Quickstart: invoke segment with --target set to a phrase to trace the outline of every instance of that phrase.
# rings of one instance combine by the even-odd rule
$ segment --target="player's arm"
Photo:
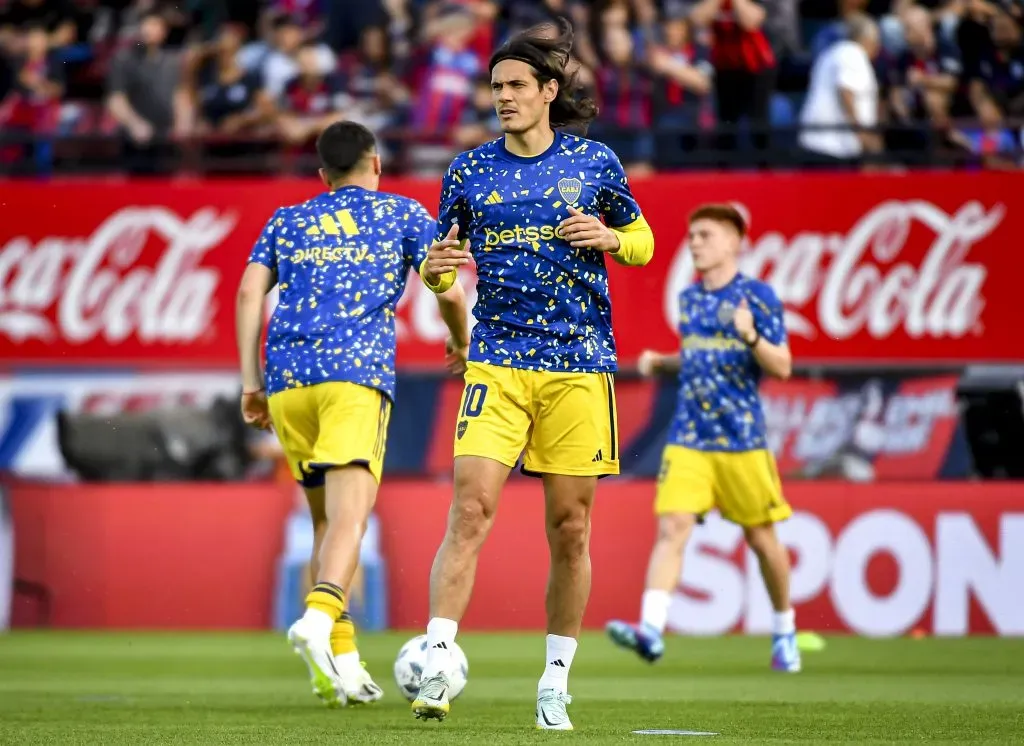
[[[643,215],[629,188],[625,173],[617,157],[609,151],[605,155],[605,162],[601,169],[598,202],[604,223],[595,216],[585,215],[573,206],[569,208],[570,217],[560,224],[561,235],[575,248],[592,248],[609,253],[618,263],[629,266],[643,266],[651,260],[654,250],[654,239],[653,232]]]
[[[448,329],[449,335],[446,345],[446,357],[445,361],[448,372],[454,375],[462,375],[466,370],[470,343],[468,319],[468,310],[465,293],[460,282],[455,282],[452,287],[442,293],[436,294],[441,317]]]
[[[458,240],[460,229],[464,234],[468,228],[468,212],[463,192],[462,175],[458,169],[457,161],[452,163],[444,177],[442,185],[442,193],[437,224],[437,239],[430,245],[426,256],[418,266],[420,277],[429,289],[436,293],[445,293],[455,284],[458,267],[467,264],[471,257],[467,240]]]
[[[752,350],[756,360],[765,372],[774,377],[783,380],[790,378],[792,371],[792,355],[787,343],[775,344],[768,341],[762,336],[752,336],[751,341],[745,340]]]
[[[610,252],[613,258],[621,264],[628,266],[642,266],[647,264],[653,256],[654,248],[654,236],[651,228],[644,217],[640,215],[637,219],[625,225],[611,230],[618,240],[619,246],[617,250]]]
[[[264,320],[264,306],[267,293],[273,288],[276,282],[273,270],[258,262],[250,262],[245,269],[238,290],[236,302],[236,340],[238,347],[241,369],[243,392],[254,392],[262,390],[264,386],[260,362],[260,343]]]
[[[440,315],[448,330],[452,346],[457,349],[468,348],[470,340],[469,336],[468,311],[465,293],[461,283],[455,282],[448,290],[436,294]]]
[[[436,247],[429,241],[435,230],[435,222],[423,206],[416,203],[410,210],[408,229],[406,233],[406,260],[410,266],[419,268],[421,277],[430,289],[434,291],[441,317],[449,332],[449,337],[446,343],[446,362],[450,372],[460,374],[464,371],[468,353],[469,339],[467,306],[465,294],[461,284],[454,280],[456,272],[451,271],[452,285],[441,290],[439,281],[427,269],[430,263],[430,251]]]
[[[641,375],[645,377],[676,375],[681,371],[681,355],[677,353],[664,353],[651,350],[644,350],[638,360],[638,369]]]
[[[770,290],[762,296],[755,296],[750,300],[744,299],[736,311],[734,323],[742,341],[750,347],[756,361],[767,374],[782,380],[788,379],[792,373],[792,355],[789,348],[784,323],[784,313],[782,305],[774,294]]]
[[[264,304],[267,293],[273,288],[277,281],[276,242],[276,229],[281,219],[279,210],[265,226],[250,255],[249,260],[240,282],[236,298],[236,341],[239,355],[242,383],[242,414],[247,423],[264,429],[270,427],[263,377],[260,362],[260,343],[264,320]]]

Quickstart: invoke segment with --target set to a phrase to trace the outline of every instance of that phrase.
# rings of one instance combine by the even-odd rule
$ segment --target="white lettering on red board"
[[[833,536],[825,522],[811,513],[798,512],[777,527],[781,541],[796,555],[790,587],[793,606],[827,600],[833,612],[831,619],[805,620],[807,628],[844,630],[866,636],[901,635],[919,626],[940,635],[957,636],[971,634],[970,613],[972,597],[997,635],[1024,636],[1024,513],[1003,513],[998,519],[998,540],[990,545],[970,513],[941,511],[934,518],[933,542],[918,520],[897,509],[876,509],[860,514]],[[755,556],[746,548],[741,566],[730,558],[743,544],[742,529],[712,514],[705,525],[696,530],[687,548],[681,585],[684,592],[674,594],[668,622],[673,630],[688,634],[723,634],[739,627],[748,633],[763,634],[771,631],[771,608]],[[871,587],[867,575],[869,563],[880,555],[888,555],[896,568],[893,587],[880,591]]]
[[[985,300],[983,291],[988,272],[984,263],[968,261],[971,249],[995,230],[1007,212],[1001,203],[987,209],[977,201],[968,201],[951,214],[925,200],[890,200],[876,205],[846,230],[828,233],[805,231],[788,236],[775,230],[763,233],[740,257],[740,271],[771,284],[786,309],[785,320],[789,334],[813,340],[820,333],[839,341],[865,333],[873,339],[885,339],[900,329],[911,338],[958,338],[981,331],[979,324]],[[670,328],[677,328],[678,294],[697,278],[685,240],[678,250],[665,284],[664,315]],[[917,233],[927,231],[927,248],[920,259],[907,257],[908,242],[916,246],[922,242]]]
[[[218,310],[217,299],[221,277],[218,268],[202,264],[204,257],[223,242],[236,225],[236,218],[212,208],[201,208],[186,218],[163,206],[129,206],[114,212],[89,236],[49,236],[34,243],[25,236],[14,236],[0,248],[0,334],[17,343],[33,339],[50,343],[67,342],[78,345],[97,340],[115,344],[133,337],[146,344],[186,344],[195,341],[209,329]]]

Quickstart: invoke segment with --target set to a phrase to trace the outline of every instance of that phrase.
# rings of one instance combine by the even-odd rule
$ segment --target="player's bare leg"
[[[789,586],[790,580],[790,563],[788,551],[779,539],[774,525],[770,523],[758,526],[745,527],[744,532],[748,544],[758,559],[762,576],[774,610],[773,629],[772,668],[787,672],[798,672],[802,666],[795,636],[795,616],[790,604]]]
[[[348,465],[326,471],[322,502],[319,491],[307,492],[315,526],[322,525],[315,533],[313,566],[316,582],[306,599],[306,613],[289,629],[288,638],[309,669],[315,693],[330,707],[348,703],[349,694],[331,648],[331,634],[345,612],[344,586],[351,580],[357,566],[362,537],[376,497],[377,484],[371,473],[362,466]]]
[[[591,512],[598,478],[558,475],[543,475],[546,515],[546,530],[551,560],[546,600],[548,633],[575,639],[579,633],[591,586],[591,569],[589,547],[591,524]]]
[[[450,660],[449,648],[456,636],[458,624],[468,605],[474,582],[479,552],[493,524],[501,492],[511,468],[492,459],[474,456],[459,456],[454,461],[454,496],[450,509],[445,537],[435,557],[430,576],[430,621],[427,628],[428,652],[419,694],[411,706],[417,718],[442,720],[450,710],[447,695],[448,681],[444,673]]]
[[[663,634],[667,619],[670,594],[677,587],[681,575],[685,548],[692,534],[697,519],[693,514],[681,513],[659,515],[657,537],[649,561],[641,613],[641,622],[656,630],[659,635]]]
[[[613,620],[607,624],[606,630],[612,640],[619,646],[636,652],[642,659],[654,663],[664,654],[663,634],[666,626],[672,591],[677,587],[681,575],[684,553],[697,518],[690,513],[669,513],[658,516],[657,536],[649,560],[644,593],[642,597],[640,623],[636,624],[623,620]]]
[[[376,701],[383,696],[383,691],[372,679],[360,658],[355,637],[355,624],[346,610],[333,626],[330,639],[332,652],[349,704],[362,704]],[[325,508],[325,488],[305,488],[306,499],[310,507],[314,530],[314,539],[309,571],[311,585],[320,575],[320,566],[319,557],[328,526]],[[349,576],[341,586],[350,589],[353,576]]]
[[[546,600],[547,619],[546,662],[544,672],[538,684],[537,727],[542,729],[571,730],[572,726],[565,708],[571,701],[568,691],[568,676],[577,647],[577,641],[591,587],[591,563],[589,549],[591,530],[591,512],[598,478],[549,474],[544,476],[547,539],[550,553],[550,566]]]

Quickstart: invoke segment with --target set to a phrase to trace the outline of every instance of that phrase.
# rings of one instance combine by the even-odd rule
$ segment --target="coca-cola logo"
[[[764,232],[740,256],[740,271],[770,283],[785,306],[785,321],[789,334],[813,340],[820,332],[831,339],[844,340],[865,332],[875,339],[884,339],[900,329],[910,338],[959,338],[970,333],[980,334],[987,269],[982,263],[967,261],[972,247],[994,231],[1006,214],[1005,206],[999,203],[987,209],[978,201],[965,202],[953,215],[925,200],[890,200],[875,206],[845,233],[801,232],[789,237],[778,231]],[[665,288],[664,310],[669,327],[677,327],[679,293],[696,279],[692,257],[684,240],[674,259]],[[922,256],[909,256],[908,246],[925,248]]]
[[[217,311],[216,297],[221,275],[216,268],[201,265],[205,255],[224,241],[236,224],[236,217],[203,207],[184,219],[172,210],[160,206],[130,207],[112,213],[90,236],[48,237],[34,243],[25,236],[14,236],[0,248],[0,334],[19,344],[31,339],[47,342],[64,341],[79,344],[99,339],[113,345],[133,336],[143,343],[192,343],[209,328]]]

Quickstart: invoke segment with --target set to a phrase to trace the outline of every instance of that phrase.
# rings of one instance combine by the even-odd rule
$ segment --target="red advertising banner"
[[[1024,346],[1013,345],[1019,308],[1014,291],[1021,266],[1015,241],[1024,231],[1024,174],[1003,172],[856,175],[816,174],[724,175],[668,175],[635,182],[634,191],[656,233],[656,256],[646,268],[623,268],[610,262],[617,337],[623,364],[633,361],[644,347],[674,348],[675,295],[695,277],[686,247],[685,215],[701,202],[735,201],[751,216],[751,239],[742,259],[743,271],[771,282],[784,302],[795,355],[802,361],[856,362],[1024,361]],[[25,183],[0,185],[5,218],[0,229],[0,364],[232,367],[236,363],[232,329],[235,290],[252,242],[276,207],[305,200],[319,189],[315,180],[267,180],[259,181],[177,181]],[[400,365],[437,367],[445,332],[429,292],[414,282],[400,309]],[[434,180],[390,180],[381,188],[407,194],[436,210],[439,183]]]
[[[959,416],[956,394],[958,376],[947,375],[928,377],[866,377],[850,376],[828,379],[795,378],[786,381],[766,380],[762,387],[769,441],[783,478],[841,478],[859,481],[898,479],[933,479],[939,476],[947,459]]]
[[[9,490],[16,540],[16,577],[32,592],[15,598],[14,624],[38,624],[42,616],[55,627],[167,628],[267,628],[275,585],[275,565],[283,546],[285,519],[294,502],[293,492],[268,485],[36,485],[19,482]],[[796,514],[778,528],[794,559],[791,589],[800,628],[886,637],[914,630],[953,636],[976,634],[1024,636],[1024,483],[937,484],[928,482],[862,485],[823,481],[788,483],[785,490]],[[467,630],[544,628],[544,595],[548,569],[543,499],[538,482],[520,481],[506,485],[497,519],[480,558],[472,601],[461,626]],[[767,633],[772,613],[754,558],[743,544],[742,530],[713,516],[694,532],[670,610],[670,628],[685,634]],[[443,535],[451,493],[450,484],[391,480],[383,484],[377,507],[386,566],[391,627],[421,630],[427,621],[430,565]],[[655,525],[652,481],[602,483],[594,513],[591,546],[594,585],[584,624],[593,630],[615,617],[636,618]],[[138,604],[140,581],[161,577],[147,604]],[[226,585],[236,589],[231,605],[222,600]]]
[[[780,536],[793,555],[792,597],[801,629],[869,635],[897,635],[916,629],[943,635],[991,634],[1024,636],[1024,484],[947,485],[932,483],[857,485],[828,482],[789,482],[785,488],[796,514],[779,526]],[[545,622],[544,597],[548,568],[541,486],[523,482],[507,485],[495,524],[479,561],[473,598],[461,626],[465,629],[542,629]],[[758,563],[745,546],[741,528],[713,516],[693,534],[669,614],[670,628],[684,634],[770,633],[771,608],[759,574]],[[600,487],[594,512],[591,545],[593,587],[584,622],[586,628],[600,628],[611,618],[636,619],[656,524],[652,512],[653,482],[616,482]],[[388,562],[392,625],[417,628],[426,624],[429,587],[425,580],[445,526],[450,487],[398,484],[385,485],[378,507]]]

